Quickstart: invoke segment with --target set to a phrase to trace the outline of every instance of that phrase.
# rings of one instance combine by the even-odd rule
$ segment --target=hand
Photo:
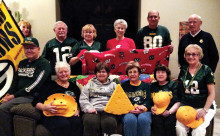
[[[206,115],[206,111],[203,109],[198,111],[196,116],[196,120],[199,120],[200,118],[205,116]]]
[[[138,109],[134,109],[136,110],[131,110],[130,113],[137,114],[139,114],[143,112],[144,111],[142,111]]]
[[[96,109],[92,108],[93,109],[89,109],[88,112],[89,113],[93,113],[97,114],[97,113]]]
[[[46,111],[51,112],[49,113],[55,114],[57,112],[56,108],[57,107],[52,105],[54,101],[53,101],[49,104],[45,105],[43,110]]]
[[[2,103],[5,103],[15,98],[14,95],[7,94],[2,100]]]
[[[74,116],[78,116],[79,117],[80,110],[79,112],[78,108],[76,112],[75,112]]]
[[[155,115],[156,109],[157,108],[151,107],[151,111],[153,115]]]
[[[170,55],[173,51],[174,47],[172,45],[168,45],[168,49],[170,53]]]
[[[167,110],[165,110],[162,114],[162,116],[166,117],[170,115],[170,112]]]

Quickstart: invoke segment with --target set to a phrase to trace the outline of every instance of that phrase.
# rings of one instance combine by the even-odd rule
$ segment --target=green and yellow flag
[[[6,94],[11,85],[14,74],[14,73],[17,69],[19,62],[25,58],[25,54],[24,53],[22,44],[21,46],[22,41],[23,43],[24,37],[22,33],[14,19],[10,13],[9,13],[3,0],[2,1],[0,5],[0,98],[5,94]]]

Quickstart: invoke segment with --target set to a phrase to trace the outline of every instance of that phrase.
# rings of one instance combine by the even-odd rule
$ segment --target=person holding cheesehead
[[[18,25],[22,32],[25,37],[32,37],[31,25],[28,21],[24,20],[21,20],[18,24]]]
[[[123,89],[127,95],[132,104],[134,105],[135,109],[130,111],[128,114],[124,115],[123,119],[124,131],[124,135],[127,136],[150,136],[151,132],[151,121],[152,123],[151,116],[150,108],[151,106],[151,99],[150,86],[146,83],[139,80],[140,75],[141,71],[139,63],[134,61],[131,61],[127,64],[126,69],[126,74],[128,75],[129,79],[129,80],[123,83],[122,86]]]
[[[53,136],[82,136],[82,132],[83,126],[80,118],[79,99],[80,91],[76,84],[68,81],[70,77],[71,70],[70,69],[70,65],[66,62],[57,62],[55,66],[56,76],[57,74],[57,79],[47,84],[40,94],[33,102],[33,106],[36,106],[36,108],[45,112],[46,111],[47,116],[43,116],[42,121],[43,125],[48,129]],[[77,104],[73,105],[74,101],[69,101],[73,99],[70,98],[74,98]],[[49,98],[53,95],[54,97],[51,101]],[[73,113],[73,110],[68,110],[72,108],[74,108],[75,113]],[[65,98],[59,97],[60,95],[64,96],[65,93]],[[63,102],[64,106],[61,106]],[[60,105],[60,110],[59,108]],[[64,110],[63,112],[61,111]]]
[[[111,39],[107,41],[106,50],[109,50],[117,48],[123,48],[132,49],[136,49],[135,43],[134,43],[133,39],[132,39],[125,37],[124,36],[125,33],[128,26],[126,21],[123,19],[117,19],[116,21],[115,19],[114,26],[114,30],[116,34],[116,38]]]
[[[199,120],[200,118],[204,118],[204,123],[192,130],[192,136],[205,136],[206,132],[206,128],[209,126],[210,122],[213,118],[216,113],[215,94],[215,80],[214,75],[210,67],[204,64],[201,64],[200,60],[203,58],[203,52],[201,47],[195,44],[191,44],[186,47],[185,51],[184,56],[188,64],[182,67],[179,75],[178,80],[183,83],[181,83],[182,87],[182,91],[181,106],[190,106],[194,108],[198,111],[196,115],[196,120]],[[186,136],[189,131],[189,127],[185,125],[178,121],[177,120],[176,127],[176,131],[178,136]]]
[[[102,135],[107,135],[116,134],[117,132],[117,124],[118,120],[116,115],[110,114],[105,112],[104,109],[110,98],[117,85],[116,84],[113,80],[109,78],[109,74],[110,70],[107,64],[102,62],[99,62],[96,66],[94,71],[96,75],[96,77],[92,78],[91,81],[87,83],[87,85],[83,88],[81,93],[79,103],[80,101],[81,110],[85,113],[82,118],[83,119],[84,131],[84,136],[96,136],[100,134],[100,131],[102,131]]]
[[[13,106],[24,103],[31,103],[35,97],[39,96],[39,92],[50,79],[50,77],[51,71],[49,62],[45,59],[41,57],[40,56],[40,49],[39,44],[37,39],[32,37],[26,37],[23,43],[20,44],[22,44],[24,48],[24,52],[27,58],[23,60],[19,63],[17,71],[14,75],[13,80],[11,86],[8,91],[8,95],[6,95],[3,99],[2,103],[0,106],[0,136],[11,136],[13,131],[12,130],[12,116],[10,112],[10,110]]]
[[[151,109],[152,117],[152,125],[151,136],[176,136],[176,132],[175,128],[176,124],[176,112],[180,105],[180,98],[178,95],[178,83],[170,80],[171,73],[168,67],[162,64],[160,64],[155,68],[154,73],[154,77],[157,81],[155,82],[150,85],[151,95],[154,105]]]

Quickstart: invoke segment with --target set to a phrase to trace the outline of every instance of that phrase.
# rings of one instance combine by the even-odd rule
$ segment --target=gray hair
[[[199,21],[203,21],[202,20],[201,16],[200,16],[196,14],[193,14],[188,17],[191,18],[191,17],[194,18],[198,19]]]
[[[196,44],[189,44],[185,49],[184,58],[185,56],[185,55],[188,51],[188,50],[192,48],[196,50],[197,51],[199,55],[199,57],[200,61],[203,57],[204,56],[202,48],[198,45]]]
[[[117,24],[121,24],[125,26],[126,30],[128,26],[126,21],[123,19],[117,19],[116,21],[115,19],[114,26],[115,29]]]
[[[57,21],[54,25],[54,29],[55,29],[57,25],[61,23],[65,24],[65,25],[68,30],[68,26],[66,25],[67,24],[62,21]]]
[[[67,68],[71,73],[71,69],[70,66],[67,62],[59,61],[61,62],[56,62],[55,69],[56,73],[58,73],[59,69],[62,68]]]

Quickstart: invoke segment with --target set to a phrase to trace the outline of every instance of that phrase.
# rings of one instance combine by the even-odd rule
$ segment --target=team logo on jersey
[[[18,68],[18,75],[20,76],[33,77],[35,70],[35,68]]]
[[[149,35],[153,35],[153,36],[157,34],[155,33],[149,33]]]
[[[201,40],[198,42],[203,43],[203,39],[199,39]]]

